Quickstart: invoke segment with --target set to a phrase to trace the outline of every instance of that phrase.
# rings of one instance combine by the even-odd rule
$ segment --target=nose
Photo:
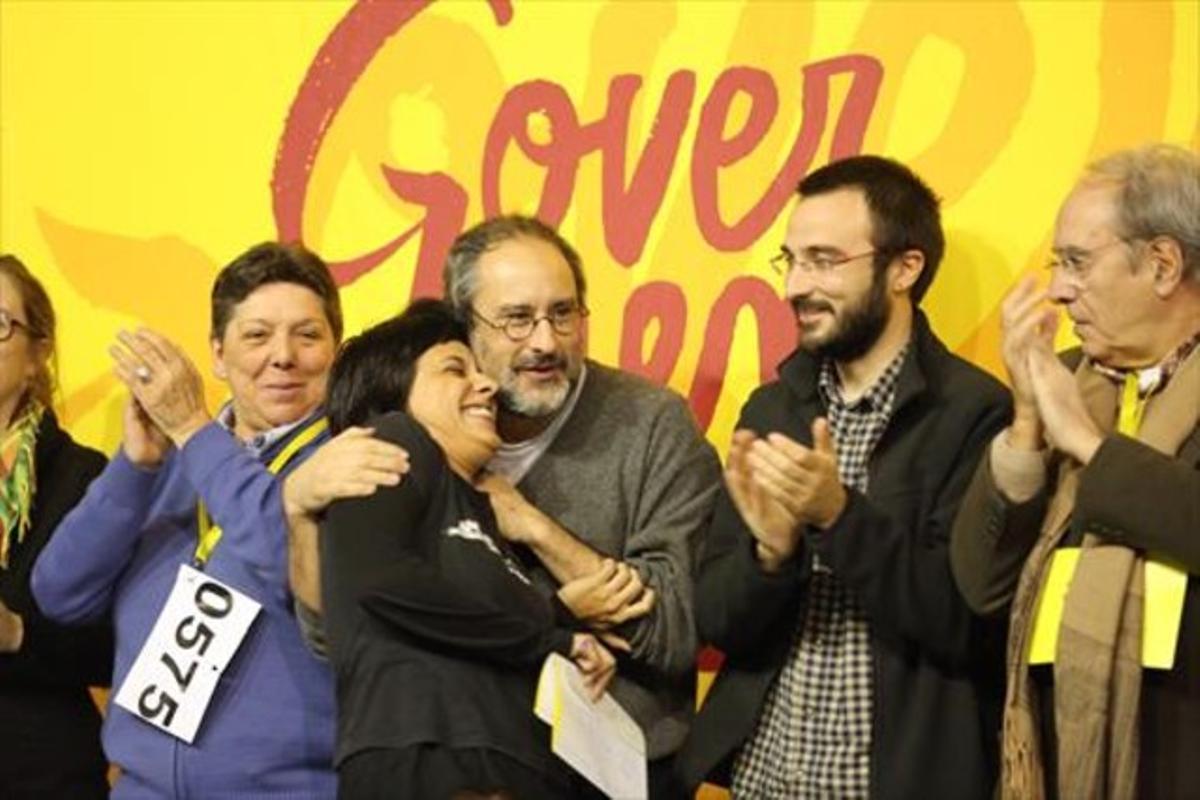
[[[473,378],[473,390],[486,398],[490,398],[495,395],[498,390],[498,383],[484,372],[476,368]]]
[[[558,349],[559,343],[549,317],[544,315],[536,320],[527,344],[534,349],[543,352],[553,352]]]
[[[789,299],[809,296],[815,287],[815,283],[809,271],[799,267],[794,267],[789,270],[785,279],[785,296]]]
[[[1067,276],[1066,272],[1062,269],[1052,268],[1050,281],[1047,291],[1048,296],[1051,302],[1062,305],[1069,303],[1078,296],[1079,288],[1076,282]]]
[[[272,366],[282,369],[288,369],[295,365],[296,357],[296,346],[291,335],[286,332],[282,332],[274,337],[270,351],[270,362]]]

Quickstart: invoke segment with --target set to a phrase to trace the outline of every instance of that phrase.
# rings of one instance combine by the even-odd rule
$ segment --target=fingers
[[[605,631],[594,634],[610,649],[626,653],[632,653],[632,646],[630,642],[622,637],[610,631]]]
[[[612,559],[603,559],[600,568],[593,572],[576,579],[571,583],[586,591],[596,591],[605,586],[618,575],[618,564]]]
[[[312,461],[324,480],[336,481],[340,478],[373,482],[379,484],[396,485],[409,470],[410,463],[407,451],[397,445],[375,438],[373,429],[357,427],[347,429],[317,451]]]
[[[620,625],[631,620],[640,618],[650,613],[656,602],[656,594],[652,588],[645,588],[637,599],[623,605],[614,613],[610,615],[610,622],[614,625]]]
[[[621,598],[631,599],[639,594],[642,587],[640,575],[625,562],[616,562],[614,573],[603,587],[605,591],[613,601],[622,604]]]
[[[828,456],[836,458],[835,446],[828,420],[823,417],[818,417],[813,421],[811,429],[813,438],[814,448],[818,453]]]
[[[571,657],[582,674],[584,686],[593,702],[598,701],[603,695],[615,672],[616,662],[612,654],[592,636],[587,634],[576,634],[573,641]]]
[[[1036,276],[1028,275],[1017,283],[1013,290],[1006,297],[1001,306],[1001,319],[1002,327],[1007,329],[1017,322],[1029,316],[1031,312],[1046,300],[1047,292],[1043,289],[1039,290]]]
[[[110,347],[108,352],[113,361],[113,371],[116,376],[132,393],[137,389],[137,369],[141,365],[140,361],[133,359],[124,352],[114,347]]]
[[[605,559],[597,570],[566,582],[558,589],[557,594],[560,600],[568,607],[575,616],[581,619],[588,619],[595,613],[590,601],[593,596],[599,593],[601,588],[615,573],[616,567],[614,562],[610,559]]]

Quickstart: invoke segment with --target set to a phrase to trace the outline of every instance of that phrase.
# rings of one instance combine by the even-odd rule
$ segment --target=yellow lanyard
[[[323,417],[312,422],[291,440],[268,465],[268,471],[278,475],[292,459],[300,449],[307,445],[328,428],[328,420]],[[194,557],[195,565],[201,568],[206,564],[222,535],[222,529],[212,522],[203,502],[197,503],[198,526],[198,541]]]
[[[1134,438],[1140,428],[1148,397],[1139,397],[1139,382],[1136,373],[1131,372],[1125,376],[1120,404],[1117,429],[1119,433]]]

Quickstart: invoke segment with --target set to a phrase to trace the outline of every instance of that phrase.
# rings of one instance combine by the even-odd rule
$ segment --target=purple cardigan
[[[103,730],[104,752],[122,771],[112,797],[332,798],[337,790],[332,764],[335,713],[332,675],[304,646],[293,614],[287,574],[287,533],[281,498],[282,484],[264,465],[306,425],[297,426],[258,460],[228,432],[213,422],[193,435],[182,450],[171,453],[157,471],[138,469],[119,451],[76,508],[63,521],[36,564],[32,581],[35,600],[47,616],[66,624],[93,619],[111,610],[116,634],[114,689],[125,679],[168,596],[180,564],[192,562],[197,540],[197,501],[200,497],[223,534],[204,571],[260,601],[262,610],[220,682],[193,745],[187,745],[110,703]],[[300,450],[293,467],[328,437],[324,434]]]

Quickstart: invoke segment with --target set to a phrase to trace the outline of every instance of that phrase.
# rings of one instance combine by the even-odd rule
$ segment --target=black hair
[[[802,198],[848,188],[859,188],[864,194],[870,214],[872,227],[872,245],[876,252],[874,263],[876,271],[881,270],[897,256],[909,250],[921,251],[924,256],[924,267],[911,292],[913,304],[918,305],[935,277],[945,251],[945,240],[940,221],[939,200],[927,184],[909,168],[899,162],[878,156],[862,155],[833,162],[811,173],[800,181],[797,191]]]
[[[461,317],[444,301],[425,298],[416,300],[401,314],[376,325],[349,339],[342,345],[332,367],[328,382],[326,409],[332,431],[336,433],[348,427],[363,424],[373,415],[406,408],[416,371],[416,364],[421,355],[438,344],[454,341],[468,343],[467,327]]]
[[[211,339],[221,340],[235,307],[261,286],[273,283],[292,283],[311,289],[320,299],[335,342],[340,341],[343,330],[343,321],[338,290],[330,271],[322,259],[298,243],[285,244],[274,242],[264,242],[247,250],[222,269],[215,280],[211,295]]]

